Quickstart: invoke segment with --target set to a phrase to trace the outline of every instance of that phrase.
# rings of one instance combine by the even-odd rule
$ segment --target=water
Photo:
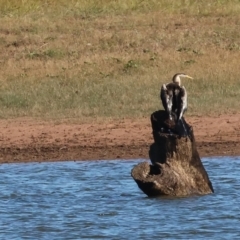
[[[149,239],[153,238],[160,239],[240,239],[240,217],[239,212],[240,182],[240,157],[236,158],[221,158],[203,159],[203,163],[209,175],[215,190],[214,194],[184,198],[149,198],[143,194],[131,177],[130,172],[134,165],[144,160],[90,161],[45,163],[13,164],[0,164],[0,239],[96,239]]]

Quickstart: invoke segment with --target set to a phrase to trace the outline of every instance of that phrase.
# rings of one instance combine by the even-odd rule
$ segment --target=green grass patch
[[[0,117],[5,118],[11,117],[78,118],[83,121],[90,118],[127,118],[148,117],[154,111],[162,108],[159,96],[160,87],[164,83],[171,81],[172,76],[178,72],[184,72],[194,77],[193,81],[182,80],[189,93],[189,106],[188,115],[201,115],[205,114],[216,115],[227,112],[238,112],[238,106],[240,89],[239,82],[240,69],[238,60],[240,48],[238,25],[240,18],[240,1],[177,1],[157,0],[143,1],[136,0],[128,1],[114,1],[108,0],[98,1],[56,0],[42,1],[38,0],[20,1],[12,0],[0,1],[0,44],[1,48],[0,57]]]
[[[117,118],[128,117],[132,118],[147,117],[154,111],[162,108],[159,96],[160,88],[162,84],[156,79],[146,79],[146,75],[137,77],[113,79],[107,77],[102,79],[83,80],[76,78],[72,79],[50,78],[32,83],[24,81],[12,81],[0,89],[0,114],[1,118],[27,116],[45,118],[62,119],[71,117],[78,118],[83,121],[88,118]],[[206,114],[213,115],[238,111],[238,100],[240,93],[240,84],[237,80],[231,83],[215,81],[212,78],[207,81],[203,79],[197,79],[194,81],[189,81],[184,83],[188,91],[189,96],[188,100],[189,104],[187,115],[199,115]]]
[[[146,1],[140,0],[130,0],[132,1],[124,0],[74,0],[70,1],[64,0],[30,0],[26,1],[8,0],[0,0],[0,12],[1,16],[22,16],[28,14],[36,17],[36,14],[46,14],[54,16],[73,15],[79,14],[83,16],[87,14],[93,15],[100,14],[123,13],[135,11],[152,11],[152,10],[170,13],[177,13],[192,14],[206,16],[213,14],[222,14],[227,15],[240,12],[240,4],[238,0],[229,1],[225,0],[215,0],[207,2],[205,1],[183,0],[178,1],[170,0],[150,0]]]

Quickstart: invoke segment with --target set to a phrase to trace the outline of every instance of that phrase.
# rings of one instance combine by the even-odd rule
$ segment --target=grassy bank
[[[205,1],[159,1],[112,1],[108,0],[96,1],[53,1],[18,1],[14,0],[6,1],[0,0],[0,69],[0,118],[25,117],[64,118],[75,117],[83,121],[90,118],[96,118],[143,117],[160,108],[159,91],[161,84],[170,81],[175,72],[184,72],[194,77],[194,81],[186,80],[184,84],[189,94],[189,108],[188,115],[216,114],[239,111],[238,100],[240,100],[240,70],[238,60],[240,56],[240,34],[239,30],[240,14],[240,3],[236,1],[212,1],[206,5]]]

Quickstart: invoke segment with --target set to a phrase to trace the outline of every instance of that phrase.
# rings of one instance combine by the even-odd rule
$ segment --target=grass
[[[194,80],[182,80],[189,93],[189,107],[187,115],[214,115],[239,112],[238,105],[240,98],[240,70],[238,60],[240,56],[240,34],[238,30],[238,25],[240,18],[240,1],[212,1],[208,4],[203,1],[169,1],[165,0],[157,1],[153,0],[149,1],[113,1],[109,0],[95,1],[71,1],[61,0],[41,1],[34,0],[22,1],[10,0],[6,1],[0,0],[0,118],[30,117],[55,118],[77,118],[81,121],[88,119],[105,118],[128,118],[147,117],[154,111],[162,108],[159,97],[160,84],[170,81],[175,72],[184,72],[192,76]]]

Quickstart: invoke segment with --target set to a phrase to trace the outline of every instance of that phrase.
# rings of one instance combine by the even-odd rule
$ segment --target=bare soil
[[[38,121],[27,119],[16,119],[0,120],[0,163],[13,162],[41,162],[48,161],[81,160],[124,159],[144,158],[148,158],[148,153],[149,147],[153,142],[150,119],[145,119],[135,120],[127,119],[101,123],[78,124],[72,123],[59,123],[48,121]],[[186,121],[193,126],[195,137],[196,138],[198,151],[201,157],[212,156],[235,156],[240,155],[240,113],[232,115],[223,115],[216,117],[185,117]]]

